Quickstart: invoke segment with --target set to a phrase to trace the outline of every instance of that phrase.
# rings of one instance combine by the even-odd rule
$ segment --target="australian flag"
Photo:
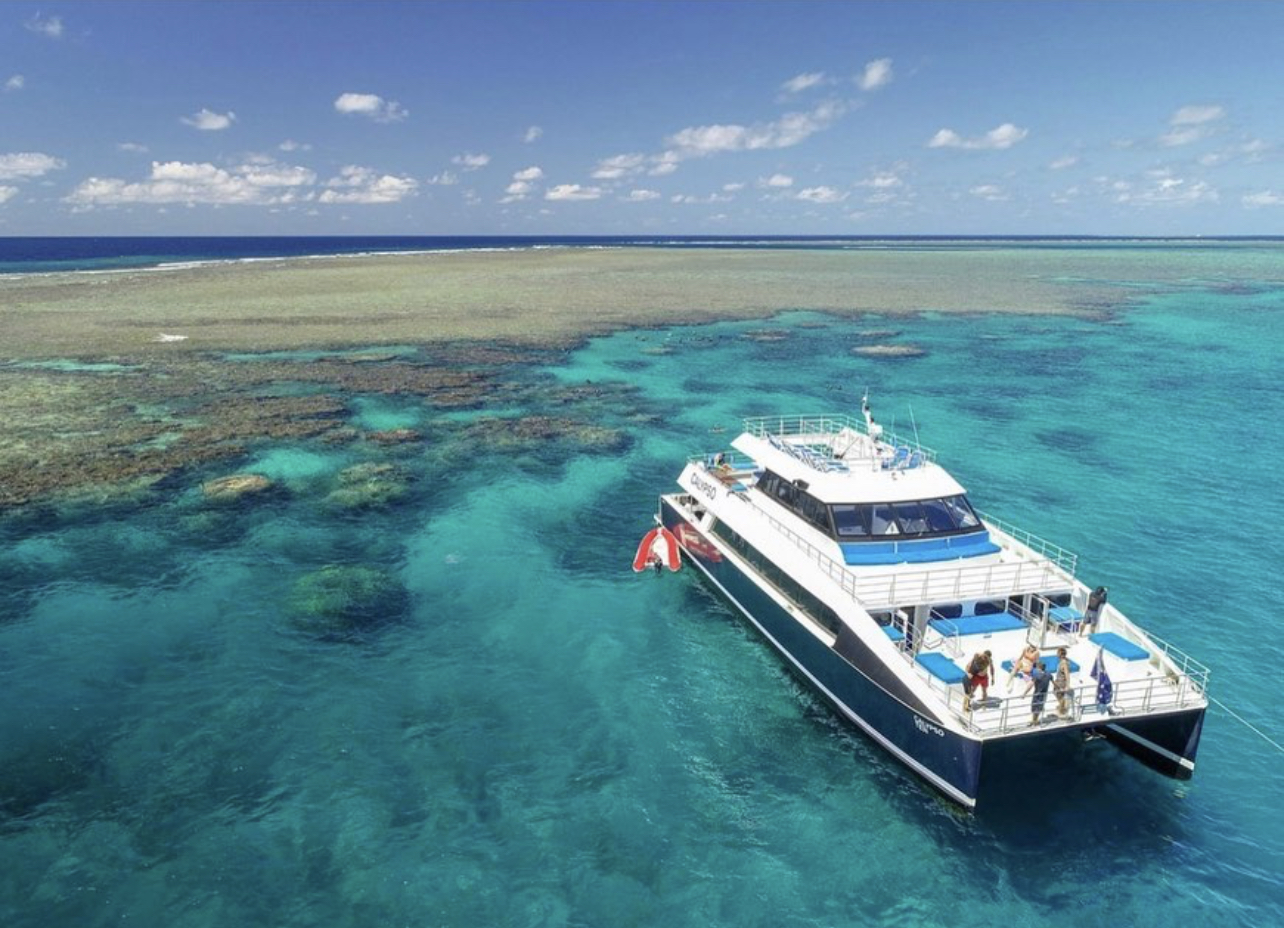
[[[1097,680],[1096,702],[1100,710],[1105,711],[1111,702],[1113,694],[1113,685],[1110,679],[1104,663],[1104,649],[1100,649],[1089,676]]]

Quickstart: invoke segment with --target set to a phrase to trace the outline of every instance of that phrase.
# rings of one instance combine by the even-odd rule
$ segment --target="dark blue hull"
[[[915,772],[951,798],[970,808],[975,805],[981,767],[982,743],[948,730],[894,678],[886,674],[881,661],[865,652],[858,640],[841,638],[832,648],[816,637],[736,565],[726,558],[663,498],[659,507],[663,524],[678,535],[688,561],[699,568],[788,661],[792,669],[842,714]]]
[[[1195,758],[1201,736],[1205,708],[1130,721],[1120,721],[1100,728],[1101,733],[1122,750],[1162,773],[1180,779],[1189,779],[1193,774]]]

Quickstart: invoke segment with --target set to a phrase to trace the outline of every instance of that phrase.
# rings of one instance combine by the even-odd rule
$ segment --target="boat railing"
[[[795,439],[815,437],[829,440],[831,453],[834,449],[831,441],[846,430],[861,435],[869,435],[864,419],[846,414],[806,415],[749,417],[743,420],[744,431],[755,437],[766,439]],[[904,447],[906,457],[916,453],[919,461],[936,461],[937,455],[935,451],[921,444],[916,438],[901,435],[884,428],[877,441],[894,454]]]
[[[1077,555],[1003,520],[977,509],[977,513],[987,525],[998,530],[1036,554],[1057,564],[1073,578],[1077,567]],[[1002,544],[1003,539],[993,539]]]
[[[941,691],[948,708],[968,730],[984,736],[993,736],[1061,726],[1080,726],[1087,722],[1113,723],[1153,713],[1199,707],[1206,704],[1202,691],[1195,687],[1190,676],[1173,674],[1112,682],[1109,698],[1104,702],[1097,701],[1101,692],[1096,680],[1067,689],[1065,699],[1067,712],[1064,717],[1058,716],[1059,700],[1051,684],[1045,695],[1038,722],[1034,724],[1033,707],[1036,694],[1023,688],[1015,693],[1005,691],[1006,682],[991,684],[989,700],[982,700],[976,692],[969,701],[961,686],[946,686],[919,667],[919,675],[935,690]]]
[[[1020,561],[914,571],[893,571],[877,574],[862,574],[854,583],[855,594],[867,609],[887,608],[902,603],[943,603],[1019,595],[1067,585],[1067,578],[1057,564],[1045,559],[1027,559]]]
[[[1162,667],[1171,675],[1176,674],[1189,681],[1199,694],[1206,692],[1210,671],[1208,667],[1173,645],[1142,629],[1128,618],[1119,610],[1108,604],[1103,612],[1099,627],[1116,633],[1147,650],[1156,649],[1167,661],[1166,667],[1157,655],[1151,654],[1151,662]]]
[[[688,464],[697,464],[712,472],[720,469],[738,474],[749,474],[757,469],[757,462],[752,458],[734,450],[710,452],[690,456],[686,459]]]

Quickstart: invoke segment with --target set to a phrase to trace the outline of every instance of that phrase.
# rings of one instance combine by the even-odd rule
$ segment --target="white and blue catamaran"
[[[844,415],[749,418],[728,451],[691,458],[677,481],[682,491],[660,497],[659,521],[676,539],[683,553],[837,711],[948,797],[974,808],[987,761],[1019,741],[1022,750],[1039,750],[1038,741],[1077,732],[1101,734],[1170,776],[1191,776],[1205,712],[1208,669],[1142,629],[1075,577],[1075,556],[973,509],[964,490],[916,440],[899,439],[874,422],[866,401],[863,420]],[[1030,647],[1051,671],[1058,667],[1057,651],[1065,647],[1071,672],[1057,693],[1030,693],[1030,682],[1008,689],[1010,669]],[[997,673],[985,694],[970,692],[969,661],[990,650]]]

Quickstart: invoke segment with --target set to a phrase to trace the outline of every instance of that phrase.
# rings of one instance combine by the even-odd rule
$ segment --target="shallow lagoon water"
[[[746,414],[855,411],[867,387],[880,421],[921,435],[987,511],[1080,553],[1080,573],[1151,630],[1212,666],[1212,694],[1283,741],[1271,636],[1280,589],[1284,401],[1278,381],[1284,291],[1192,289],[1156,295],[1110,321],[1014,316],[834,317],[788,312],[767,321],[621,331],[529,373],[533,383],[626,384],[592,409],[593,423],[625,434],[609,451],[558,443],[468,443],[446,429],[418,445],[359,452],[304,441],[259,448],[243,467],[278,478],[281,492],[217,508],[191,486],[138,510],[83,507],[1,522],[0,766],[0,921],[9,926],[166,925],[995,925],[1017,920],[1086,925],[1262,925],[1284,922],[1284,813],[1278,806],[1280,754],[1218,708],[1210,711],[1194,781],[1163,779],[1102,742],[1069,743],[1046,760],[1019,766],[973,816],[954,808],[830,713],[690,571],[660,578],[628,572],[633,547],[687,455],[723,448]],[[336,564],[371,568],[401,585],[400,609],[339,637],[291,621],[302,578]],[[396,504],[349,510],[325,503],[342,469],[363,460],[393,463],[412,478]],[[425,410],[381,398],[353,399],[369,426],[419,421]],[[859,357],[874,330],[880,343],[918,346],[922,357]],[[509,413],[560,415],[531,398],[504,400]]]

